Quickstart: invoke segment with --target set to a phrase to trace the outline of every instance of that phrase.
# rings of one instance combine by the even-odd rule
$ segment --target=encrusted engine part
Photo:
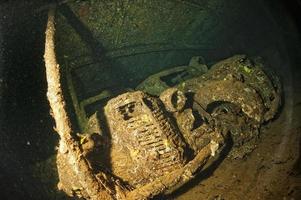
[[[220,97],[220,101],[228,101],[233,103],[237,103],[244,110],[246,114],[260,122],[261,121],[267,121],[273,118],[277,112],[281,104],[281,85],[278,77],[265,67],[259,58],[253,59],[248,58],[246,55],[237,55],[221,61],[212,66],[209,71],[201,76],[186,81],[178,85],[178,88],[186,92],[190,91],[199,94],[196,98],[199,98],[198,102],[205,106],[210,104],[208,98],[213,102],[218,100],[216,96]],[[237,97],[242,91],[242,98],[246,100],[238,100]],[[238,91],[234,92],[233,86],[237,87]],[[206,94],[206,99],[201,97]],[[216,83],[216,87],[212,86]],[[230,96],[226,96],[229,92]],[[237,96],[233,94],[237,92]],[[256,103],[257,107],[253,107]],[[231,87],[231,80],[233,85]]]
[[[226,74],[230,72],[233,76],[237,77],[244,83],[250,87],[255,89],[257,93],[261,96],[265,109],[264,120],[267,121],[273,118],[278,110],[281,103],[281,86],[279,78],[269,69],[265,66],[262,60],[258,57],[253,59],[249,58],[245,55],[237,55],[219,62],[213,66],[211,71],[212,75],[212,78],[223,78]]]
[[[189,145],[193,150],[195,154],[211,142],[213,135],[217,133],[217,132],[220,134],[219,130],[215,128],[209,124],[204,122],[197,127],[194,127],[194,125],[197,120],[194,115],[192,109],[185,109],[184,111],[179,113],[175,113],[174,115],[177,121],[177,123],[184,137]]]
[[[227,132],[231,133],[234,144],[234,148],[229,155],[234,158],[239,158],[243,157],[254,149],[256,141],[258,137],[261,124],[270,120],[275,116],[278,111],[281,104],[281,85],[278,77],[273,74],[263,63],[259,58],[249,58],[245,55],[236,55],[216,63],[207,71],[201,74],[196,77],[185,80],[174,86],[175,88],[165,90],[160,95],[161,100],[165,103],[168,111],[173,112],[179,127],[188,144],[196,151],[206,145],[210,137],[207,133],[215,129],[219,129],[224,135]],[[156,90],[156,85],[164,85],[164,78],[168,73],[172,80],[171,70],[166,70],[157,74],[150,76],[142,85],[148,87],[142,87],[146,92]],[[179,97],[178,92],[181,91],[185,94],[190,94],[185,101],[189,103],[193,102],[193,109],[198,111],[202,119],[195,119],[194,111],[187,109],[182,112],[178,111],[172,103],[176,104],[175,97],[172,102],[172,96]],[[194,127],[194,123],[198,121],[199,127]],[[156,82],[156,84],[150,84],[146,85],[147,82]],[[211,121],[211,123],[202,123],[202,121]],[[215,122],[213,125],[212,120]]]
[[[168,112],[172,113],[175,119],[176,119],[177,125],[186,141],[192,149],[195,154],[208,144],[211,142],[212,134],[216,134],[216,132],[220,132],[214,128],[213,124],[209,124],[207,121],[205,122],[206,115],[210,115],[206,111],[202,109],[200,110],[195,107],[191,108],[187,107],[186,103],[187,99],[183,92],[180,91],[176,88],[169,88],[161,93],[160,98],[164,104]],[[193,110],[198,113],[198,115],[203,117],[203,119],[196,119],[194,112],[193,114]],[[197,121],[200,124],[196,125]],[[202,120],[202,123],[199,121]]]
[[[164,112],[164,108],[161,102],[156,98],[151,97],[142,92],[138,91],[123,94],[109,101],[105,108],[105,112],[111,135],[111,167],[113,173],[127,182],[136,187],[146,184],[169,172],[182,167],[186,162],[185,151],[187,146],[177,129],[168,117]]]
[[[246,157],[245,156],[250,153],[255,149],[257,140],[259,135],[260,124],[253,119],[249,117],[243,112],[242,112],[240,107],[231,103],[220,102],[210,111],[212,116],[215,120],[215,124],[214,126],[220,130],[222,134],[230,133],[233,141],[233,147],[231,151],[228,156],[234,159]]]
[[[207,73],[195,78],[185,81],[176,87],[184,92],[193,94],[193,99],[215,119],[216,124],[215,128],[221,128],[222,132],[230,132],[233,139],[234,147],[230,154],[231,158],[241,158],[250,152],[255,148],[261,124],[272,119],[278,111],[281,104],[281,85],[278,77],[273,74],[272,72],[265,68],[260,59],[250,59],[243,55],[237,55],[214,64]]]
[[[230,102],[240,106],[243,112],[251,118],[256,120],[259,124],[263,119],[264,107],[261,99],[254,89],[247,86],[241,82],[236,80],[231,77],[229,78],[227,77],[222,80],[209,80],[200,85],[193,99],[198,102],[203,108],[207,110],[211,103],[218,102]]]
[[[186,103],[186,98],[183,92],[182,92],[175,88],[169,88],[161,93],[160,96],[161,101],[163,102],[167,111],[171,112],[175,112],[182,111]]]

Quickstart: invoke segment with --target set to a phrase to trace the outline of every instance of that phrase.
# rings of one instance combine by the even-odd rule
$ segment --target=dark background
[[[0,183],[1,199],[44,199],[39,180],[34,178],[30,173],[28,168],[30,164],[46,159],[49,155],[54,153],[57,138],[53,130],[53,122],[49,114],[49,108],[46,97],[46,88],[45,71],[43,67],[44,35],[47,16],[47,11],[36,10],[50,2],[43,1],[22,1],[8,1],[0,3],[0,89],[1,93],[0,106],[0,124]]]
[[[47,12],[45,9],[52,1],[33,1],[17,0],[15,1],[1,1],[0,6],[0,199],[45,199],[39,180],[33,177],[28,168],[31,164],[44,160],[54,153],[56,144],[58,139],[53,130],[53,121],[49,114],[49,108],[46,96],[46,88],[45,71],[43,66],[44,38],[45,27],[47,18]],[[277,1],[267,1],[276,10],[281,7],[288,12],[291,18],[297,26],[299,31],[301,30],[300,5],[300,1],[295,0],[285,1]],[[295,73],[300,73],[300,69],[297,67],[293,68]],[[298,40],[294,48],[301,48]],[[296,61],[296,66],[301,61]],[[293,55],[298,59],[297,54]]]

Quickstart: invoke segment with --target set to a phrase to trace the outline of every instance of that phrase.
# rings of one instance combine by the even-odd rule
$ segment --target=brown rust
[[[186,145],[177,129],[165,113],[162,104],[159,100],[139,91],[122,94],[109,101],[105,108],[105,115],[108,122],[112,140],[111,145],[111,161],[113,173],[129,183],[135,187],[143,185],[171,171],[183,167],[186,161],[185,154]]]
[[[249,117],[254,119],[260,123],[262,121],[264,109],[262,101],[260,97],[255,90],[249,87],[238,81],[231,79],[220,80],[206,81],[197,91],[195,95],[195,100],[205,109],[213,102],[230,102],[234,104],[239,105],[244,113],[246,113]]]
[[[95,175],[90,168],[89,163],[84,157],[78,142],[74,137],[74,135],[71,124],[70,119],[66,110],[66,103],[61,85],[61,78],[62,76],[59,65],[56,60],[54,38],[55,29],[54,25],[55,11],[56,10],[52,9],[49,11],[46,35],[45,52],[44,57],[46,69],[46,75],[48,86],[47,96],[50,104],[52,115],[54,117],[56,125],[56,129],[61,138],[58,153],[57,162],[60,180],[59,186],[68,194],[72,195],[77,190],[82,189],[81,195],[86,198],[95,199],[113,199],[115,192],[109,185],[109,181],[105,177],[107,176],[101,174]],[[64,178],[71,174],[71,177],[67,179]],[[64,181],[65,180],[73,180],[72,182]],[[75,179],[70,179],[72,177]]]
[[[93,161],[89,159],[89,154],[95,148],[103,148],[104,146],[97,146],[95,141],[89,141],[92,137],[76,136],[66,109],[66,103],[62,86],[62,73],[59,65],[56,60],[54,40],[54,18],[55,10],[50,10],[46,33],[45,56],[44,54],[48,86],[47,95],[56,124],[56,130],[60,136],[60,140],[57,158],[57,164],[60,181],[58,185],[59,189],[63,190],[70,196],[75,196],[86,199],[148,199],[159,194],[172,192],[192,178],[197,170],[202,167],[209,157],[217,150],[218,144],[222,144],[223,139],[218,133],[204,148],[196,150],[194,159],[187,158],[187,145],[184,138],[164,107],[163,102],[142,92],[129,92],[112,99],[105,108],[106,117],[113,144],[111,148],[112,172],[93,169]],[[103,135],[97,116],[95,115],[87,121],[92,126],[87,133]],[[177,111],[181,111],[185,104],[186,97],[182,95],[174,105]],[[141,173],[129,173],[121,166],[123,163],[129,170],[138,169]],[[130,186],[124,184],[124,181],[130,182]],[[171,99],[162,98],[170,103]],[[143,131],[147,125],[152,126]],[[117,179],[119,175],[123,180]],[[121,157],[127,159],[122,161]]]
[[[243,55],[238,55],[217,63],[207,72],[207,67],[199,62],[200,57],[193,57],[188,67],[180,67],[154,75],[138,87],[157,95],[153,96],[141,91],[127,92],[109,100],[104,108],[103,116],[99,119],[97,112],[85,121],[85,134],[76,134],[72,126],[69,114],[66,109],[66,102],[62,85],[62,73],[59,65],[56,60],[54,40],[54,10],[50,10],[46,33],[45,56],[44,54],[48,86],[47,95],[56,124],[56,129],[61,138],[57,155],[57,164],[60,182],[57,186],[70,196],[88,199],[149,199],[160,194],[168,194],[176,190],[195,176],[197,171],[205,165],[209,158],[215,155],[223,145],[225,138],[230,134],[238,147],[255,138],[262,123],[273,118],[279,107],[281,101],[279,80],[274,77],[270,78],[264,71],[261,63],[252,61]],[[180,78],[174,80],[175,87],[171,88],[162,81],[156,89],[156,84],[162,75],[168,75],[172,72],[182,73],[184,69],[194,78],[188,80]]]

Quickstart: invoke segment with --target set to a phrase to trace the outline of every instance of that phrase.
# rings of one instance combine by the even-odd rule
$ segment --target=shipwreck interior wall
[[[99,85],[101,89],[106,88],[135,87],[148,76],[167,68],[188,64],[191,57],[197,55],[204,57],[204,62],[209,65],[220,59],[242,52],[251,55],[260,55],[274,68],[280,71],[285,69],[284,59],[280,58],[285,50],[284,44],[286,39],[281,35],[281,31],[271,12],[267,12],[267,4],[260,1],[247,2],[243,1],[233,1],[227,2],[213,0],[209,1],[138,1],[132,2],[122,1],[88,1],[61,6],[58,10],[57,37],[57,48],[59,60],[63,66],[67,65],[71,68],[75,68],[74,73],[77,79],[75,86],[79,87],[80,93],[88,96],[97,92],[90,89],[95,89],[95,85]],[[263,18],[255,18],[259,16]]]
[[[240,199],[244,197],[239,188],[241,182],[251,182],[243,185],[248,187],[248,198],[256,197],[256,193],[262,197],[297,197],[300,178],[298,157],[299,153],[301,100],[300,75],[301,54],[298,21],[293,12],[297,5],[284,3],[280,1],[254,0],[255,1],[239,0],[224,1],[220,0],[190,0],[146,1],[142,0],[130,1],[91,1],[71,1],[58,7],[57,48],[59,61],[63,66],[80,67],[74,72],[76,89],[82,91],[79,97],[83,99],[96,94],[103,89],[109,88],[115,90],[134,88],[147,77],[164,69],[187,64],[192,56],[201,55],[208,66],[217,61],[235,54],[247,54],[251,56],[261,56],[266,62],[281,78],[283,84],[285,105],[279,118],[268,133],[271,137],[263,138],[263,142],[257,152],[253,153],[250,159],[230,162],[226,161],[219,163],[223,170],[229,170],[224,177],[222,171],[211,171],[199,176],[193,182],[170,197],[180,199],[211,198]],[[46,96],[46,84],[43,58],[44,46],[44,34],[47,17],[47,8],[52,5],[52,1],[26,1],[22,2],[8,1],[0,4],[0,175],[1,199],[67,199],[56,191],[55,167],[52,158],[55,153],[58,139],[53,129],[54,124],[49,112],[49,108]],[[253,180],[251,175],[241,180],[234,177],[243,174],[241,165],[248,172],[265,178]],[[99,90],[88,90],[94,85],[99,85]],[[256,169],[260,167],[264,168],[263,174]],[[212,174],[215,181],[207,181]],[[229,182],[223,189],[223,182]],[[87,70],[94,72],[87,75]],[[278,179],[287,181],[288,185]]]

